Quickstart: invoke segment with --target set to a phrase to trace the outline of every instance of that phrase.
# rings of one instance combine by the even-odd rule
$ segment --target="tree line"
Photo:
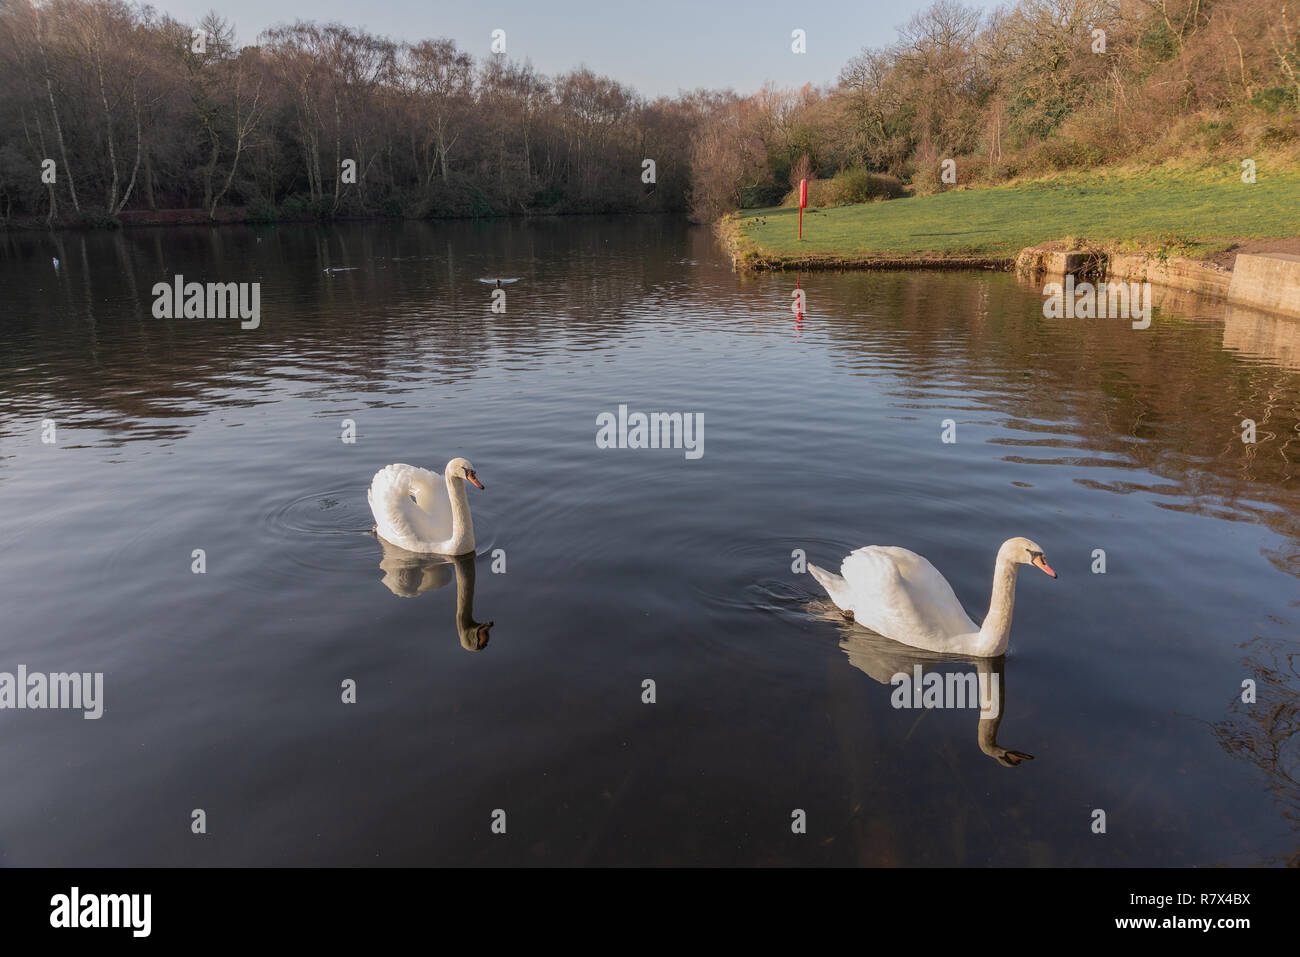
[[[0,23],[0,219],[94,223],[141,210],[242,210],[248,218],[369,215],[420,217],[562,212],[689,212],[706,221],[738,207],[774,204],[802,177],[844,178],[846,201],[895,194],[868,178],[883,173],[920,191],[1121,162],[1224,157],[1267,149],[1295,161],[1300,141],[1300,5],[1280,0],[1016,0],[987,14],[954,0],[938,0],[901,27],[895,44],[862,52],[827,86],[753,93],[700,90],[652,99],[583,67],[550,77],[499,53],[475,58],[446,38],[403,43],[344,26],[300,21],[266,30],[253,45],[237,46],[232,25],[213,12],[193,26],[127,0],[3,0]]]
[[[921,191],[1127,163],[1239,162],[1262,150],[1292,166],[1300,156],[1300,4],[1283,0],[1016,0],[987,14],[953,0],[939,0],[901,26],[896,43],[853,57],[829,89],[767,90],[723,106],[692,139],[693,203],[707,219],[736,206],[771,204],[802,175],[830,177],[845,171],[889,174]]]
[[[253,218],[295,214],[327,218],[351,215],[460,216],[534,212],[685,211],[689,177],[687,154],[693,127],[725,97],[705,92],[649,101],[617,81],[583,68],[552,77],[498,54],[476,59],[447,39],[402,43],[344,26],[300,21],[266,30],[254,45],[238,47],[231,24],[212,12],[194,26],[125,0],[5,0],[0,15],[0,215],[92,222],[135,210],[246,208]]]

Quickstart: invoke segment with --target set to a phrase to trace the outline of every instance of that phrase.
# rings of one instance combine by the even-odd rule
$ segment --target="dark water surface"
[[[104,717],[54,710],[0,710],[0,864],[19,865],[758,863],[1177,865],[1275,864],[1300,852],[1300,489],[1300,324],[1193,300],[1167,301],[1144,332],[1121,320],[1044,319],[1039,294],[1005,274],[806,274],[807,315],[790,314],[794,276],[737,277],[705,231],[662,219],[571,219],[524,223],[147,231],[0,237],[0,670],[104,672]],[[982,667],[1003,681],[1001,720],[981,722],[977,710],[895,710],[888,676],[930,661],[840,620],[809,576],[791,572],[795,548],[832,569],[853,546],[905,545],[935,562],[977,622],[985,614],[996,547],[1013,534],[1037,540],[1061,578],[1022,572],[1009,655]],[[376,468],[398,460],[438,468],[455,454],[471,458],[487,491],[470,491],[480,546],[477,562],[404,564],[373,538],[365,491]],[[178,273],[197,281],[261,281],[261,322],[152,319],[152,285]],[[618,408],[704,414],[704,453],[596,448],[596,415]],[[478,276],[518,276],[499,315]],[[495,621],[483,651],[466,651],[462,625]],[[1036,756],[1015,768],[993,759],[1005,747]],[[1257,421],[1258,444],[1240,441],[1242,419]],[[1258,703],[1240,703],[1243,680],[1257,682]],[[195,808],[206,811],[207,834],[190,833]],[[955,420],[957,443],[940,442],[943,419]],[[506,812],[507,834],[491,833],[493,810]],[[807,834],[792,833],[793,810],[807,812]],[[57,442],[42,444],[42,420],[54,420]],[[1106,834],[1092,833],[1094,809],[1106,811]],[[345,680],[356,681],[356,704],[340,701]],[[192,573],[194,549],[206,552],[206,574]]]

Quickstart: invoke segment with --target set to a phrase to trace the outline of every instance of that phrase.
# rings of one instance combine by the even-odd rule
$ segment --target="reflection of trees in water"
[[[1152,328],[1135,331],[1128,320],[1049,320],[1042,317],[1038,288],[1017,285],[1008,277],[988,277],[977,284],[993,293],[974,295],[970,276],[908,273],[841,277],[865,303],[871,318],[830,324],[827,332],[846,345],[841,363],[864,375],[888,375],[903,384],[892,392],[901,408],[965,408],[975,414],[994,410],[1007,434],[989,441],[1016,449],[1005,461],[1072,466],[1079,484],[1122,494],[1139,492],[1182,499],[1182,503],[1156,502],[1159,507],[1263,524],[1291,542],[1286,554],[1269,553],[1269,560],[1289,574],[1300,575],[1300,492],[1295,483],[1300,435],[1300,373],[1286,366],[1300,343],[1300,320],[1261,321],[1257,314],[1191,296],[1157,293]],[[1141,470],[1166,480],[1159,483],[1087,477],[1087,469]],[[1241,420],[1257,421],[1257,444],[1241,442]],[[823,290],[820,297],[843,296],[842,288]]]
[[[1299,652],[1295,642],[1258,638],[1247,644],[1251,650],[1245,660],[1246,676],[1256,680],[1256,703],[1248,704],[1235,697],[1227,718],[1212,726],[1219,744],[1229,753],[1252,764],[1263,773],[1267,789],[1279,806],[1282,816],[1296,832],[1296,847],[1288,854],[1279,855],[1274,862],[1300,867],[1300,674],[1297,670]]]
[[[684,278],[674,253],[681,249],[681,223],[659,217],[620,218],[618,230],[592,219],[433,224],[412,222],[319,228],[176,227],[101,233],[0,235],[0,272],[43,270],[26,283],[7,283],[6,349],[0,354],[0,423],[25,431],[33,419],[55,412],[61,425],[103,430],[109,445],[137,439],[178,439],[191,429],[184,420],[220,407],[257,405],[286,380],[317,384],[324,389],[378,393],[373,401],[431,384],[450,384],[470,379],[492,354],[517,369],[540,365],[549,351],[607,348],[639,320],[635,304]],[[187,282],[261,282],[261,328],[244,331],[232,320],[157,320],[152,317],[152,286],[181,273]],[[478,275],[509,270],[529,283],[510,289],[506,314],[493,314]],[[359,267],[326,277],[325,267]],[[48,262],[53,254],[65,264],[56,274]]]

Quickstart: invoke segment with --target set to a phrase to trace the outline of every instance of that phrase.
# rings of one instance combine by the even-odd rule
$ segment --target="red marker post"
[[[799,239],[802,240],[802,227],[803,211],[807,204],[807,179],[801,179],[800,185],[799,208]]]

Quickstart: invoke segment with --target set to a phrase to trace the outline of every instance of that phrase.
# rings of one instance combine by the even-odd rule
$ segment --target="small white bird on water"
[[[60,261],[57,257],[53,257],[52,260],[53,267],[57,272],[60,267]]]
[[[807,567],[845,616],[883,636],[911,646],[939,652],[976,657],[997,657],[1006,651],[1009,641],[1018,565],[1032,564],[1054,579],[1058,576],[1046,562],[1041,547],[1029,539],[1018,537],[1006,540],[998,551],[989,610],[981,627],[976,625],[966,613],[948,581],[927,559],[907,549],[887,546],[868,546],[855,550],[843,560],[839,576],[811,564]]]
[[[465,485],[467,481],[479,489],[484,489],[472,464],[466,459],[457,457],[448,462],[443,475],[418,467],[400,463],[386,466],[375,474],[368,492],[368,500],[376,522],[375,531],[381,539],[412,552],[456,556],[475,552],[475,543],[473,526]]]

